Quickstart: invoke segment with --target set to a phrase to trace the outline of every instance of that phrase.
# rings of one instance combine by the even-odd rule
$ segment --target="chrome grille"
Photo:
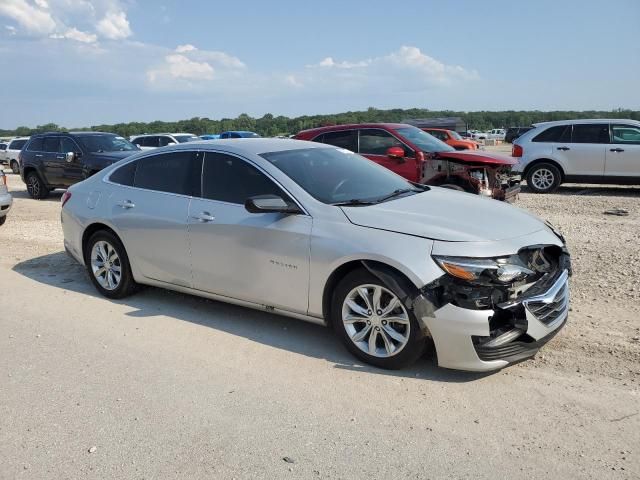
[[[568,282],[565,282],[555,295],[551,298],[545,299],[541,301],[533,300],[524,302],[525,306],[529,311],[533,315],[541,322],[547,325],[552,325],[556,321],[564,318],[568,308],[569,298]]]

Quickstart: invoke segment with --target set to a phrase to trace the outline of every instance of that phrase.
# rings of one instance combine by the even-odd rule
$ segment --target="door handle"
[[[609,150],[612,152],[618,152],[616,153],[624,152],[624,149],[620,148],[614,148]]]
[[[125,209],[130,209],[135,207],[135,204],[133,203],[129,200],[124,200],[126,201],[121,201],[116,204],[119,206]]]
[[[55,158],[60,159],[65,159],[65,156],[58,156]]]
[[[206,223],[211,222],[215,220],[215,216],[213,216],[208,212],[204,211],[197,215],[193,215],[190,217],[201,222],[202,223]]]
[[[564,147],[564,146],[562,147],[557,147],[557,150],[563,151],[567,151],[571,149],[568,147]]]

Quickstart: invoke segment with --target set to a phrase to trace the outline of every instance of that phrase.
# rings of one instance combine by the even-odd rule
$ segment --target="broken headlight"
[[[495,258],[474,258],[462,257],[434,256],[433,258],[443,270],[453,277],[470,282],[478,280],[482,278],[486,278],[505,285],[525,278],[535,272],[523,264],[520,260],[518,256]]]

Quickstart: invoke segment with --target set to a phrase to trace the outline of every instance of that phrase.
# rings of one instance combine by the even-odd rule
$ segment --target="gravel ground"
[[[43,202],[29,199],[17,175],[7,175],[16,202],[7,222],[0,230],[0,467],[0,478],[270,478],[554,478],[633,479],[640,478],[640,187],[568,186],[551,195],[522,194],[516,204],[552,222],[566,236],[574,261],[571,322],[535,358],[487,376],[438,369],[428,356],[406,371],[388,372],[357,364],[324,327],[153,288],[118,303],[97,296],[81,268],[63,254],[58,192]],[[602,214],[611,207],[629,210],[626,218]]]

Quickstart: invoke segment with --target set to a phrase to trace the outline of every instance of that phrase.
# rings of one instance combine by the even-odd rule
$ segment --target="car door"
[[[63,185],[65,162],[64,157],[59,154],[59,146],[60,136],[46,136],[43,141],[42,152],[39,153],[42,167],[42,173],[44,177],[44,181],[49,185]]]
[[[256,195],[275,194],[285,198],[289,196],[273,180],[245,159],[225,153],[205,152],[202,174],[202,198],[194,198],[189,209],[189,243],[192,256],[193,282],[196,289],[267,306],[279,308],[305,314],[308,308],[309,255],[312,218],[304,214],[288,215],[277,213],[249,213],[244,206],[245,199]]]
[[[81,149],[78,145],[71,137],[59,137],[58,152],[55,160],[64,162],[62,168],[62,177],[59,184],[67,187],[76,183],[84,179],[83,170],[83,154]],[[73,159],[67,159],[67,153],[71,153],[73,153]]]
[[[174,151],[150,155],[121,167],[110,176],[110,181],[119,185],[110,196],[110,218],[120,235],[130,258],[144,276],[150,279],[171,284],[191,287],[191,264],[188,245],[187,222],[190,202],[193,194],[199,189],[200,169],[196,152],[190,151]],[[118,180],[119,176],[127,180]]]
[[[572,128],[571,138],[570,142],[564,141],[560,141],[554,145],[554,153],[563,158],[563,167],[567,176],[580,176],[591,177],[595,180],[601,179],[604,173],[604,169],[607,144],[609,143],[609,125],[605,123],[590,123],[588,124],[574,124]]]
[[[393,171],[411,181],[418,181],[418,170],[414,152],[402,142],[386,130],[371,128],[371,129],[359,129],[359,146],[358,153]],[[404,151],[406,155],[396,158],[392,158],[387,154],[387,150],[392,147],[401,147]]]
[[[611,125],[611,142],[606,150],[605,177],[615,177],[640,178],[640,126],[620,123],[615,123]]]

